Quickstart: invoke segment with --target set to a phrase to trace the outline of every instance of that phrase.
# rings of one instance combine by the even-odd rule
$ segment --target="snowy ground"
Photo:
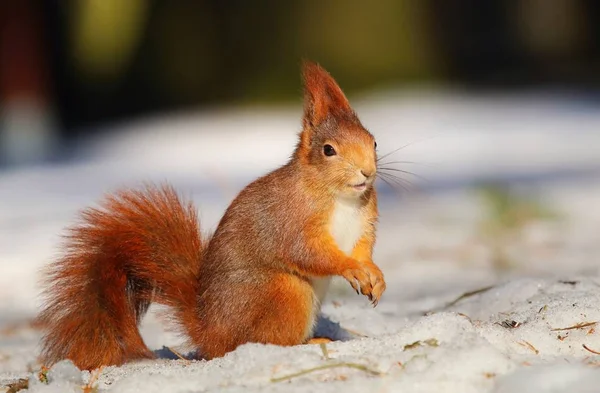
[[[409,96],[371,96],[356,105],[362,120],[377,136],[381,154],[412,142],[394,156],[394,160],[417,162],[399,166],[425,177],[427,181],[408,177],[416,186],[399,197],[381,184],[381,222],[375,256],[386,276],[388,289],[376,310],[371,308],[366,299],[356,296],[342,280],[336,281],[322,311],[331,320],[323,322],[321,331],[339,337],[347,336],[336,323],[350,333],[351,339],[327,344],[327,356],[319,346],[284,348],[248,344],[221,359],[206,362],[162,359],[104,369],[94,384],[100,391],[129,392],[281,391],[476,392],[596,392],[600,383],[600,346],[600,276],[600,112],[584,102],[536,95],[510,97],[413,94]],[[291,152],[299,122],[299,108],[277,110],[222,112],[156,119],[123,126],[126,131],[83,143],[76,162],[59,166],[23,169],[0,174],[0,387],[39,369],[36,359],[38,334],[28,323],[37,310],[37,270],[55,255],[62,230],[74,217],[77,210],[96,201],[103,193],[124,185],[136,185],[145,180],[168,180],[198,204],[205,229],[213,227],[236,191],[251,179],[283,162]],[[31,379],[31,392],[80,392],[91,376],[62,363],[48,374],[49,386]],[[144,322],[142,332],[150,348],[173,347],[185,353],[178,338],[164,331],[156,316],[150,315]],[[510,182],[512,195],[499,190],[484,195],[465,186],[483,178]],[[509,195],[509,207],[496,213],[488,204]],[[512,215],[525,218],[513,226]]]

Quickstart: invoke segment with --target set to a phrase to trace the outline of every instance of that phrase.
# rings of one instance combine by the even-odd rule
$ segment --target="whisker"
[[[413,142],[408,144],[407,144],[400,147],[382,156],[377,158],[377,162],[378,162],[383,159],[399,151],[404,148],[409,146],[411,144],[415,142]]]
[[[412,184],[401,181],[398,179],[387,178],[387,180],[392,182],[402,188],[406,191],[409,192],[413,190],[413,186]]]
[[[389,176],[385,176],[386,180],[390,181],[397,185],[401,187],[405,190],[409,192],[414,190],[415,189],[415,185],[411,182],[405,179],[404,179],[397,177]]]
[[[403,195],[399,192],[399,190],[394,185],[384,178],[378,176],[378,178],[384,182],[399,196]]]
[[[410,190],[409,186],[413,187],[413,184],[409,181],[405,179],[388,174],[384,173],[378,173],[378,177],[383,180],[387,182],[392,182],[406,191],[409,192]]]
[[[401,195],[403,194],[400,192],[399,191],[407,192],[407,193],[411,191],[405,186],[401,184],[397,184],[383,178],[380,179],[382,180],[388,184],[392,189],[398,191],[398,194]]]
[[[418,165],[433,166],[437,164],[425,163],[423,163],[411,161],[389,161],[391,162],[386,162],[378,163],[378,165],[382,165],[401,164],[411,164]]]
[[[411,185],[413,185],[411,181],[410,180],[397,175],[396,174],[383,171],[381,171],[377,172],[378,175],[387,176],[388,178],[392,178],[397,180],[402,181]]]
[[[381,165],[390,164],[417,164],[417,162],[411,161],[392,161],[394,162],[381,163]]]
[[[379,167],[376,169],[384,171],[392,171],[399,172],[411,175],[421,180],[428,182],[429,180],[423,177],[412,172],[396,168],[383,167]]]
[[[428,137],[430,138],[426,138],[419,140],[414,141],[406,144],[390,152],[385,154],[377,159],[377,163],[378,162],[383,159],[405,148],[418,142],[421,142],[430,139],[434,138],[432,137]]]

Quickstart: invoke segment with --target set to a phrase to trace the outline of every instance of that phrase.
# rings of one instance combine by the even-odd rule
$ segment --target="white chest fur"
[[[361,210],[360,199],[339,199],[335,204],[334,210],[330,222],[330,232],[340,249],[345,253],[350,255],[356,243],[362,234],[363,230],[363,218]]]
[[[361,236],[363,231],[363,219],[360,202],[359,200],[345,199],[341,199],[336,202],[329,224],[329,231],[340,249],[346,254],[350,255],[356,243]],[[316,278],[312,278],[312,284],[315,294],[315,307],[314,312],[315,316],[319,314],[320,307],[327,293],[331,279],[331,277],[324,277]]]

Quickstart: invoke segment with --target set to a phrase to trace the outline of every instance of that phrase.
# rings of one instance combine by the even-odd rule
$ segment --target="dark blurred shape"
[[[34,162],[45,158],[52,144],[53,131],[50,116],[48,78],[52,75],[48,72],[41,12],[37,2],[24,0],[13,2],[1,2],[0,7],[0,95],[1,99],[0,136],[0,163],[18,164]]]
[[[456,0],[441,1],[429,0],[434,20],[435,40],[445,62],[448,77],[472,85],[503,87],[548,84],[581,88],[598,88],[600,81],[600,9],[597,2],[580,0],[540,0],[498,1]]]
[[[381,0],[377,2],[354,0],[302,0],[276,1],[208,0],[186,1],[148,0],[96,0],[44,1],[21,0],[1,2],[0,11],[2,106],[3,111],[2,158],[5,162],[26,162],[47,155],[43,148],[52,140],[52,113],[58,118],[56,132],[64,142],[73,140],[96,127],[136,117],[219,104],[276,103],[287,100],[298,100],[300,59],[307,58],[322,63],[337,79],[347,92],[417,83],[449,83],[472,87],[517,88],[525,86],[560,87],[588,92],[596,90],[600,84],[600,4],[592,0],[529,0],[515,1],[489,0]],[[22,99],[37,104],[23,116]]]

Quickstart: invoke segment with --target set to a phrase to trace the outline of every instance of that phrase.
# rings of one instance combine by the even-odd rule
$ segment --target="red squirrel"
[[[45,271],[44,291],[45,303],[38,318],[43,330],[41,360],[46,366],[67,358],[81,369],[92,369],[106,365],[120,365],[131,360],[155,357],[143,342],[138,326],[152,301],[169,307],[169,317],[202,358],[209,359],[222,356],[244,343],[266,343],[284,346],[304,344],[311,339],[320,307],[331,276],[343,276],[357,292],[369,297],[375,307],[386,287],[382,272],[372,259],[378,215],[376,191],[374,185],[377,168],[376,143],[374,137],[361,123],[341,89],[328,72],[315,63],[305,62],[303,66],[304,112],[299,141],[288,163],[244,187],[227,209],[211,237],[201,236],[196,209],[191,203],[182,201],[172,187],[149,185],[139,190],[126,189],[108,196],[99,207],[83,210],[80,222],[69,229],[62,256]]]

